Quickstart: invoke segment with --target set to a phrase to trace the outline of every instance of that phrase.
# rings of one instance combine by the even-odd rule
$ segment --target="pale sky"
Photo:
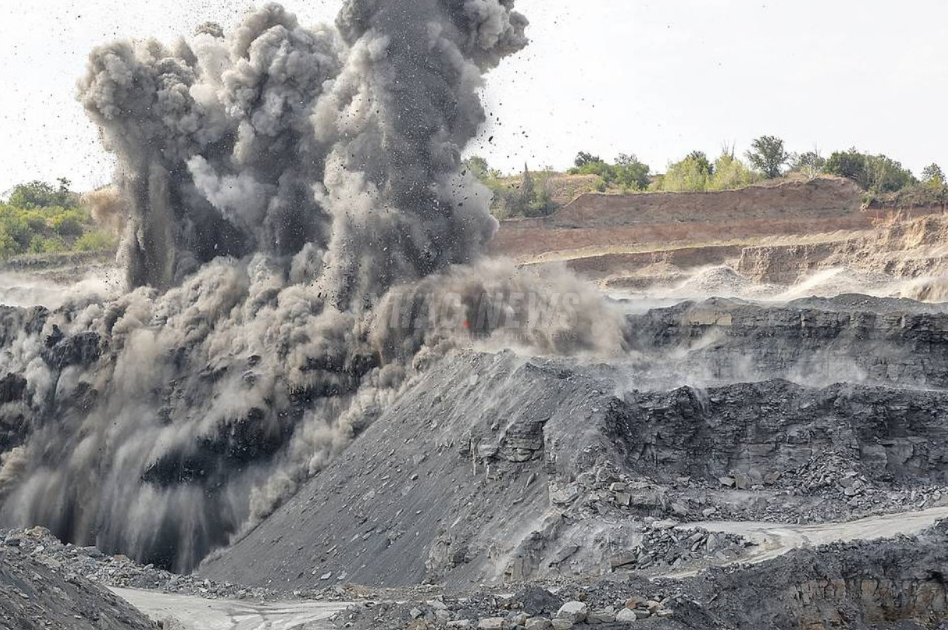
[[[698,148],[715,156],[726,143],[743,152],[753,138],[765,133],[783,137],[792,152],[818,148],[823,155],[852,146],[898,159],[918,174],[927,163],[938,162],[948,170],[948,3],[943,0],[769,0],[518,0],[517,7],[530,18],[530,47],[489,75],[484,101],[501,123],[484,129],[472,149],[503,170],[568,166],[579,149],[612,159],[619,153],[634,153],[661,172],[670,161]],[[109,181],[112,165],[73,94],[90,48],[113,39],[154,36],[169,42],[209,19],[230,26],[254,3],[242,0],[0,0],[0,194],[18,182],[66,176],[84,190]],[[282,3],[308,23],[331,20],[342,0],[286,0]]]

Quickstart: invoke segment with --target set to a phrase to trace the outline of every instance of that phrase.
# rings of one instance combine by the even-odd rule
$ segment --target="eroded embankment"
[[[746,295],[775,294],[784,291],[818,291],[835,294],[829,287],[808,285],[841,281],[855,291],[895,294],[931,302],[946,301],[948,286],[944,279],[948,266],[948,221],[941,208],[930,208],[931,214],[916,218],[902,216],[877,223],[872,229],[816,234],[798,237],[776,237],[736,244],[681,247],[660,250],[596,255],[569,259],[567,266],[609,288],[656,291],[686,292],[710,266],[722,266],[745,284],[744,291],[725,295]],[[719,295],[715,290],[731,291],[732,287],[706,287],[705,295]]]
[[[818,243],[763,245],[744,248],[735,266],[736,270],[754,281],[792,284],[807,275],[823,270],[838,267],[882,273],[899,278],[912,278],[943,274],[948,268],[948,239],[948,220],[938,208],[939,214],[908,220],[891,221],[871,232],[849,236],[844,235]]]
[[[851,275],[848,290],[902,295],[928,301],[944,301],[948,295],[948,285],[943,278],[948,267],[948,222],[943,205],[900,207],[884,205],[862,206],[862,193],[851,181],[829,178],[787,182],[775,186],[709,193],[614,195],[584,195],[548,218],[504,222],[492,245],[495,253],[511,256],[528,265],[561,264],[611,290],[645,291],[648,295],[696,291],[688,296],[721,296],[714,287],[689,287],[689,283],[709,268],[724,266],[750,286],[745,294],[725,286],[723,295],[775,294],[818,276],[842,271]],[[907,280],[918,280],[903,287],[894,286]]]
[[[871,229],[881,220],[897,216],[908,218],[943,212],[941,208],[915,208],[904,210],[888,208],[862,208],[864,193],[848,179],[818,178],[810,181],[787,181],[775,186],[755,186],[740,190],[703,193],[655,193],[619,195],[586,193],[552,215],[544,218],[504,221],[491,246],[493,253],[514,257],[524,262],[561,259],[574,261],[612,253],[652,254],[653,262],[680,248],[708,248],[706,264],[715,263],[713,247],[724,245],[742,245],[768,237],[789,237]]]

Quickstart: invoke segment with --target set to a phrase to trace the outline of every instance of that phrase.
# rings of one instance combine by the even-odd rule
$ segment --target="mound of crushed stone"
[[[213,582],[192,574],[175,574],[151,565],[141,565],[123,555],[109,555],[93,546],[79,546],[59,541],[47,528],[35,527],[30,529],[10,530],[0,530],[0,544],[4,543],[36,561],[108,588],[125,588],[160,591],[166,593],[197,596],[207,599],[231,598],[276,599],[278,595],[261,588],[246,588],[234,584]],[[322,598],[331,598],[333,594],[324,592],[317,595]],[[316,597],[316,593],[300,593],[309,597]]]
[[[19,547],[19,538],[6,536],[0,545],[0,629],[35,630],[153,630],[156,626],[129,604],[109,591],[91,582],[53,559],[46,557],[39,558]]]
[[[611,384],[554,363],[530,362],[507,353],[488,355],[471,353],[442,363],[382,415],[342,456],[250,534],[203,565],[199,572],[212,579],[294,589],[318,582],[350,581],[364,584],[394,586],[444,579],[460,585],[503,577],[522,540],[529,546],[531,532],[573,529],[550,503],[569,504],[579,493],[556,473],[562,470],[595,469],[595,461],[610,449],[607,436],[599,428],[611,397]],[[631,537],[634,523],[625,528]]]
[[[713,296],[727,297],[748,295],[755,286],[753,282],[742,276],[729,266],[717,266],[700,270],[674,290],[678,295],[703,296]]]

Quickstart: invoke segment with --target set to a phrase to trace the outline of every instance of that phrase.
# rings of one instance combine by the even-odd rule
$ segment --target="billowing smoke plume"
[[[513,10],[513,0],[346,0],[334,27],[304,28],[280,6],[270,5],[250,15],[231,33],[207,24],[189,41],[169,47],[155,41],[117,42],[93,51],[79,97],[118,160],[117,181],[128,215],[121,256],[127,268],[128,293],[110,302],[76,302],[54,312],[13,310],[0,318],[0,400],[0,517],[6,524],[50,526],[60,537],[185,570],[246,525],[254,523],[320,469],[390,402],[424,356],[437,353],[463,325],[389,319],[393,294],[418,307],[423,295],[456,296],[466,311],[477,312],[481,301],[510,312],[530,308],[505,303],[511,295],[529,290],[515,269],[477,262],[479,251],[495,230],[486,189],[460,168],[460,152],[486,118],[477,95],[483,73],[525,45],[526,20]],[[613,320],[580,293],[570,307],[574,317],[518,341],[549,351],[596,350],[593,338],[618,343],[618,335],[602,334]],[[489,334],[504,323],[496,318],[477,323],[479,333]],[[547,311],[558,308],[551,298],[542,299]]]
[[[485,118],[477,93],[483,71],[523,46],[525,21],[507,0],[413,0],[409,2],[348,1],[333,28],[304,28],[279,5],[270,5],[249,17],[225,39],[218,29],[203,26],[191,42],[168,48],[157,42],[120,42],[94,51],[80,99],[120,159],[119,184],[132,207],[125,253],[130,285],[166,289],[218,256],[244,257],[257,252],[300,270],[307,279],[320,281],[334,305],[343,308],[396,282],[424,276],[449,264],[468,262],[495,227],[482,202],[484,195],[472,178],[459,175],[460,151]]]

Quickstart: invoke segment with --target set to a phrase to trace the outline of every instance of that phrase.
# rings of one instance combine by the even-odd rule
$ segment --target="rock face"
[[[900,277],[942,276],[948,266],[943,246],[948,229],[943,207],[904,209],[900,214],[912,218],[904,221],[889,221],[873,231],[844,234],[837,238],[828,237],[820,242],[785,245],[762,245],[743,248],[737,259],[737,269],[743,274],[757,281],[791,284],[807,274],[834,268],[858,269]],[[874,208],[869,212],[876,213],[881,208]]]
[[[699,390],[686,387],[670,391],[627,394],[623,414],[614,416],[616,437],[626,452],[628,468],[659,478],[689,476],[705,479],[735,477],[732,484],[743,490],[752,485],[779,484],[781,479],[797,479],[792,475],[818,457],[835,456],[872,481],[914,484],[948,482],[948,429],[943,420],[948,394],[934,391],[923,392],[841,384],[813,390],[785,381],[766,381],[758,383],[744,383]],[[841,478],[848,470],[839,468]]]
[[[817,301],[818,307],[811,307],[812,301],[804,300],[781,307],[763,307],[735,300],[714,299],[699,303],[686,302],[670,308],[653,310],[643,315],[629,317],[629,343],[640,351],[663,358],[668,372],[711,381],[746,381],[780,377],[825,384],[842,381],[943,388],[948,382],[948,314],[914,306],[910,301],[873,299],[862,296],[843,296],[834,300]]]
[[[803,628],[809,630],[836,628],[862,629],[887,627],[912,628],[936,628],[948,618],[948,599],[942,573],[947,565],[946,523],[942,522],[919,537],[874,543],[835,544],[814,550],[798,550],[773,562],[737,570],[718,571],[696,579],[694,585],[702,594],[695,599],[711,598],[713,592],[720,595],[704,609],[720,624],[740,628]],[[757,602],[754,606],[746,606],[749,601]]]
[[[0,547],[0,628],[69,630],[153,630],[155,626],[143,615],[126,602],[108,591],[71,572],[63,571],[63,566],[52,560],[37,560],[14,546],[4,545]]]

